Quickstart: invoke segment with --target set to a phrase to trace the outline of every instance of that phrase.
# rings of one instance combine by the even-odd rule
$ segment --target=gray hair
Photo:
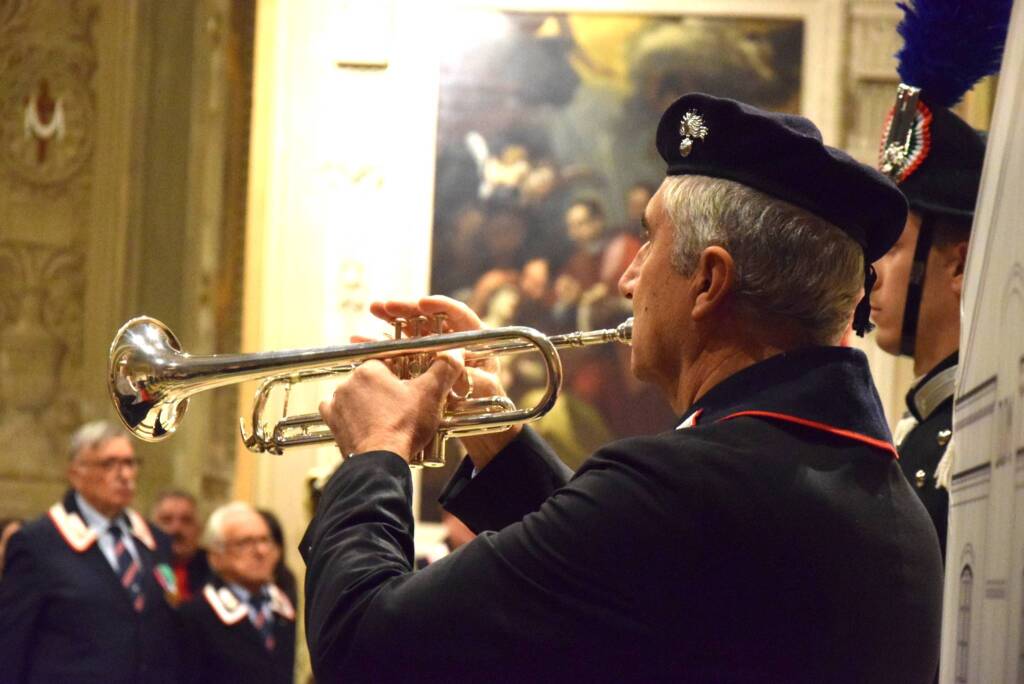
[[[219,551],[223,549],[225,540],[224,535],[224,528],[227,520],[240,514],[249,513],[258,516],[263,520],[258,511],[249,503],[241,501],[235,501],[222,505],[213,511],[208,520],[202,536],[202,544],[205,548]]]
[[[672,265],[682,275],[691,275],[701,254],[707,246],[720,245],[732,255],[736,269],[736,293],[742,306],[754,317],[775,317],[795,323],[812,344],[834,344],[849,324],[864,284],[864,255],[862,247],[836,226],[796,206],[734,181],[695,175],[670,176],[663,185],[664,206],[675,228]]]
[[[78,428],[70,437],[68,448],[68,459],[72,462],[83,450],[96,448],[108,440],[119,437],[129,437],[128,431],[118,424],[105,420],[96,420],[85,424]]]

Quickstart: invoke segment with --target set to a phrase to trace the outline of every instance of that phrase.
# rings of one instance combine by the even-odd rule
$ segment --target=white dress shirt
[[[115,550],[115,542],[108,529],[115,523],[122,531],[122,538],[129,553],[135,561],[141,568],[142,564],[131,532],[131,528],[124,514],[119,514],[113,522],[108,518],[104,516],[88,503],[77,491],[75,497],[76,504],[86,526],[97,533],[97,544],[116,574],[119,570]]]

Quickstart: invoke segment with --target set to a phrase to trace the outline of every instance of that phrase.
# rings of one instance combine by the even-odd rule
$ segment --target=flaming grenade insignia
[[[708,135],[708,129],[705,125],[702,117],[694,110],[690,110],[683,117],[680,123],[680,135],[683,136],[679,146],[679,151],[682,157],[688,156],[692,150],[694,139],[698,140],[702,140]]]

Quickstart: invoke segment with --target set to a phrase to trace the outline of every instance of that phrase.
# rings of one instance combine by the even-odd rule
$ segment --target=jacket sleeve
[[[3,665],[0,680],[16,682],[24,680],[27,674],[25,670],[32,645],[31,638],[35,631],[35,625],[43,606],[43,578],[39,571],[27,537],[24,532],[18,532],[11,537],[6,548],[3,576],[0,580],[0,661]]]
[[[467,457],[440,496],[440,501],[443,507],[461,520],[475,533],[491,530],[498,530],[520,520],[529,513],[536,510],[555,491],[567,483],[573,473],[531,428],[527,427],[473,478],[473,462]]]
[[[684,512],[675,510],[669,519],[649,492],[649,475],[611,458],[593,457],[574,479],[525,518],[497,532],[486,532],[450,555],[414,574],[410,477],[406,463],[392,453],[376,452],[349,458],[326,486],[316,514],[300,547],[306,562],[306,630],[314,672],[318,681],[429,681],[455,678],[484,681],[501,672],[523,672],[531,663],[579,652],[595,652],[594,635],[617,635],[607,649],[626,648],[644,635],[632,591],[639,568],[667,567],[684,582],[680,566],[656,555],[665,546],[657,540]]]

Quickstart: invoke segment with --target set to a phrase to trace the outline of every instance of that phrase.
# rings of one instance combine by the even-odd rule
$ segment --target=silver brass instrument
[[[451,437],[486,434],[539,419],[554,406],[562,382],[562,366],[557,350],[612,342],[631,343],[632,317],[614,329],[546,336],[532,328],[517,326],[442,334],[443,314],[431,321],[423,317],[395,320],[395,339],[324,348],[245,354],[197,356],[182,352],[179,341],[170,329],[158,320],[144,316],[131,319],[120,328],[111,345],[108,370],[108,384],[113,404],[125,426],[139,439],[153,442],[165,439],[175,431],[186,412],[189,398],[199,392],[253,380],[261,380],[254,404],[251,434],[240,419],[242,438],[249,451],[281,454],[285,448],[333,441],[333,435],[317,413],[282,417],[271,430],[262,417],[272,390],[282,386],[287,394],[294,384],[349,373],[366,360],[389,361],[399,377],[411,378],[426,370],[437,352],[464,348],[467,363],[536,350],[542,357],[547,375],[546,390],[533,408],[519,409],[506,397],[449,397],[437,434],[426,452],[414,456],[410,465],[443,466],[444,441]],[[434,333],[424,335],[426,326],[433,322]],[[412,336],[402,338],[403,330]]]

